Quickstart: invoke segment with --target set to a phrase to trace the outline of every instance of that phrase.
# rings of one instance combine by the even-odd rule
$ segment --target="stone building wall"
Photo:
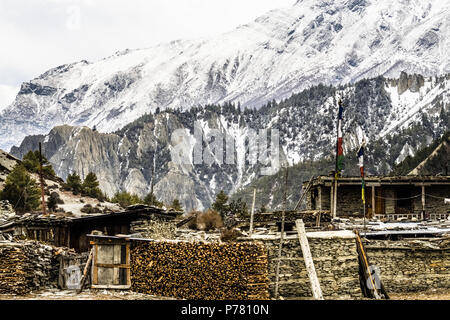
[[[365,244],[366,251],[370,264],[378,267],[380,271],[380,277],[388,293],[390,292],[395,293],[425,291],[432,289],[450,289],[450,247],[436,249],[430,248],[404,247],[405,241],[397,241],[371,240],[369,244]]]
[[[310,233],[307,234],[313,259],[323,294],[325,299],[348,299],[361,298],[362,294],[359,282],[358,265],[355,236],[351,231],[341,231],[339,232],[317,232],[315,237]],[[303,297],[308,298],[312,297],[309,279],[305,265],[300,244],[297,236],[288,235],[285,239],[282,250],[282,257],[280,265],[279,290],[280,296],[285,297],[299,298]],[[278,249],[280,239],[279,236],[266,236],[256,237],[256,239],[263,241],[267,247],[269,264],[269,280],[270,278],[269,291],[272,297],[274,297]]]
[[[361,186],[339,186],[337,193],[337,216],[341,217],[352,216],[363,216],[363,207],[361,197]]]
[[[331,187],[320,186],[321,192],[321,197],[322,201],[321,206],[321,210],[331,210]]]
[[[337,215],[342,217],[363,216],[363,208],[361,198],[361,186],[355,186],[343,185],[338,187]],[[404,188],[411,189],[411,205],[412,213],[419,214],[422,212],[422,206],[421,187],[405,185],[406,186],[396,185],[394,186],[384,185],[381,188],[384,201],[385,214],[396,214],[398,191]],[[442,186],[425,186],[426,201],[425,212],[428,214],[449,214],[449,206],[444,204],[443,199],[450,197],[450,186],[440,185]],[[306,198],[307,209],[312,210],[330,210],[331,188],[323,186],[316,186],[310,190]],[[366,187],[366,203],[369,204],[372,202],[371,187]],[[316,201],[312,200],[315,195]],[[381,187],[375,187],[379,190]]]
[[[425,194],[427,195],[425,198],[425,210],[426,214],[444,214],[450,212],[450,205],[444,205],[444,198],[450,198],[450,186],[429,186],[425,188]],[[439,197],[434,199],[432,196]]]

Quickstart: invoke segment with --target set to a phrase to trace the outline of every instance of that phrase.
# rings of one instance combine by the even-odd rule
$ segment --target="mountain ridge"
[[[446,54],[450,48],[450,40],[445,35],[450,28],[450,4],[444,2],[411,0],[393,4],[385,0],[321,1],[299,1],[290,8],[273,10],[250,23],[218,36],[199,40],[178,40],[145,49],[125,50],[93,63],[82,61],[57,67],[48,71],[32,81],[24,83],[14,102],[0,113],[0,148],[8,149],[28,135],[46,134],[55,126],[64,124],[94,126],[102,132],[113,132],[143,115],[168,108],[186,110],[199,105],[233,102],[250,107],[258,107],[274,99],[280,101],[292,94],[320,83],[337,85],[382,75],[395,78],[403,71],[422,74],[426,76],[450,73],[450,60]]]
[[[19,147],[12,148],[11,153],[20,158],[29,150],[37,148],[38,142],[42,142],[44,153],[60,176],[64,178],[73,170],[84,176],[90,171],[95,171],[109,197],[121,189],[142,195],[149,192],[153,180],[156,195],[165,202],[169,203],[175,198],[179,199],[188,210],[208,207],[221,189],[230,194],[249,185],[261,175],[261,163],[251,164],[248,158],[248,145],[256,142],[249,137],[249,129],[258,130],[265,129],[270,134],[276,128],[280,134],[280,164],[287,163],[291,166],[306,161],[320,161],[333,158],[336,138],[336,110],[339,97],[344,101],[344,151],[354,162],[352,155],[364,137],[368,143],[367,174],[387,174],[409,155],[428,145],[447,130],[450,119],[450,76],[425,78],[420,75],[409,75],[405,73],[398,79],[386,79],[382,77],[359,81],[355,84],[336,87],[321,85],[312,87],[279,102],[270,102],[258,110],[240,108],[234,104],[214,105],[195,107],[185,111],[168,109],[143,116],[113,133],[107,134],[85,127],[61,126],[53,128],[49,135],[28,136]],[[175,163],[171,153],[175,146],[173,135],[176,130],[183,130],[189,141],[186,145],[190,151],[199,142],[194,133],[196,123],[205,133],[218,130],[235,141],[234,155],[246,161],[229,164],[215,161],[211,164],[190,162],[182,165]],[[350,173],[357,165],[347,167]],[[205,150],[212,147],[202,142]],[[326,171],[329,165],[324,165]]]

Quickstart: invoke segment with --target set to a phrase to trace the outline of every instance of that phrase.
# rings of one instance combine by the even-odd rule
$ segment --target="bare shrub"
[[[221,228],[223,226],[223,222],[221,217],[219,213],[216,211],[209,209],[208,211],[204,212],[197,216],[197,226],[200,230],[209,231]]]

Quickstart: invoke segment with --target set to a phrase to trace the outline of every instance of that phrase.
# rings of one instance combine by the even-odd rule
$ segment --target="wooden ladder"
[[[313,260],[311,254],[309,243],[306,235],[305,228],[304,224],[302,219],[296,220],[296,225],[300,243],[304,259],[308,274],[314,299],[319,300],[324,300],[320,285],[315,268]]]
[[[311,187],[314,176],[311,176],[311,177],[304,192],[302,194],[294,209],[294,211],[297,211],[301,204],[304,198],[309,191],[309,190]]]

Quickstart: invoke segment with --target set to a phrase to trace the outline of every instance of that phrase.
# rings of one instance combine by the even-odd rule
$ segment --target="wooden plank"
[[[130,262],[131,259],[130,254],[130,244],[128,241],[126,244],[126,262],[129,267],[131,263]],[[127,271],[127,285],[131,286],[131,268],[128,268]]]
[[[115,267],[113,269],[113,284],[116,285],[120,285],[120,279],[119,268]]]
[[[82,292],[87,276],[89,269],[91,266],[92,261],[93,259],[94,249],[93,247],[90,251],[90,253],[86,264],[84,269],[82,277],[80,283],[80,287],[77,291],[78,294]]]
[[[94,255],[93,260],[94,260],[92,272],[92,285],[97,285],[98,283],[98,269],[97,265],[98,249],[98,244],[93,245],[95,246]]]
[[[125,269],[130,268],[130,265],[126,264],[111,264],[99,263],[95,265],[100,268],[121,268]]]
[[[313,260],[311,254],[308,239],[307,240],[304,224],[302,219],[296,220],[296,225],[300,243],[304,259],[311,285],[313,295],[316,300],[324,300],[319,281],[316,272]]]
[[[121,245],[114,245],[113,249],[113,253],[112,262],[116,265],[121,263]]]
[[[127,290],[125,289],[130,289],[131,285],[92,285],[91,287],[94,289],[122,289]]]

